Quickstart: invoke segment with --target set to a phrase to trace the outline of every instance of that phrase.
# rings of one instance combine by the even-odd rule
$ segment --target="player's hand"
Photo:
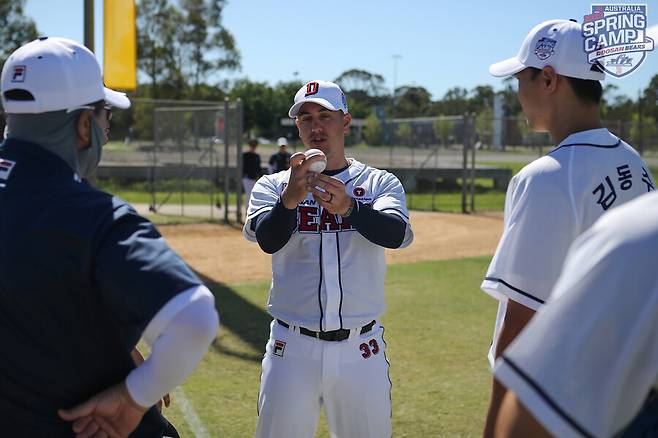
[[[326,210],[333,214],[345,214],[352,204],[353,200],[346,192],[344,183],[336,178],[327,175],[319,174],[316,179],[307,185],[307,189],[312,193],[315,200]]]
[[[325,158],[319,155],[306,159],[304,152],[297,152],[290,157],[290,177],[287,185],[282,194],[282,200],[283,204],[286,209],[295,209],[299,203],[305,199],[309,191],[308,187],[319,175],[309,171],[310,165]]]
[[[124,383],[122,382],[103,391],[77,406],[66,410],[62,409],[58,410],[58,414],[64,421],[73,422],[72,428],[77,438],[123,438],[128,436],[138,425],[147,409],[137,404],[131,397]]]

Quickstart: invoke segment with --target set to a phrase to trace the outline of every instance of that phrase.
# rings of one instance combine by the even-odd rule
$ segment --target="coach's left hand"
[[[353,200],[346,192],[344,183],[336,178],[322,174],[319,174],[313,182],[309,183],[307,189],[312,193],[315,200],[326,210],[333,214],[345,214],[352,204]],[[325,192],[318,190],[315,186],[322,188]]]

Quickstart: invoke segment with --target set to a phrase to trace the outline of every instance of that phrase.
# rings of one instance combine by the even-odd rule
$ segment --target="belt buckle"
[[[316,331],[315,334],[316,339],[320,339],[320,332],[318,331]]]

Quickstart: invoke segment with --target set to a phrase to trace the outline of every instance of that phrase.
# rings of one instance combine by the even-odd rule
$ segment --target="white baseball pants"
[[[382,337],[384,329],[377,322],[369,332],[360,334],[358,329],[352,331],[349,338],[343,341],[324,341],[299,333],[294,325],[286,328],[273,320],[262,366],[262,373],[258,405],[259,417],[255,437],[260,438],[312,438],[315,433],[321,407],[324,407],[332,438],[389,438],[391,434],[391,384],[388,373],[389,365],[385,355],[385,344]]]

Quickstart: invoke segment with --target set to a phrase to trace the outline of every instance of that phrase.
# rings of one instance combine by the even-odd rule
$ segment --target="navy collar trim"
[[[585,146],[590,147],[605,148],[610,149],[618,147],[621,143],[621,139],[618,139],[616,143],[615,144],[607,145],[602,144],[584,143],[573,143],[569,144],[561,145],[557,147],[548,153],[550,154],[559,150],[560,149],[568,147],[577,146]]]
[[[32,165],[48,170],[43,174],[49,177],[57,175],[64,175],[74,177],[75,173],[65,161],[53,153],[34,143],[14,138],[8,138],[0,146],[0,151],[4,151],[15,159],[20,160],[20,157],[28,156],[31,161]]]

